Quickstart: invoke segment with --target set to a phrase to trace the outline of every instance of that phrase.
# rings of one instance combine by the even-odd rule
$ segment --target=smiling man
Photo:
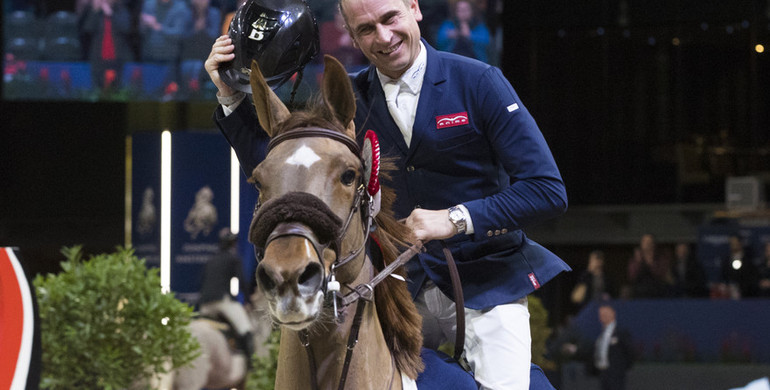
[[[454,292],[440,241],[444,240],[456,259],[464,295],[466,327],[463,355],[483,389],[529,389],[531,346],[527,295],[570,267],[554,254],[527,238],[521,229],[560,215],[568,208],[565,187],[550,150],[535,121],[499,69],[473,59],[435,50],[421,36],[418,23],[423,17],[417,0],[340,0],[340,7],[352,40],[373,65],[351,76],[356,94],[356,129],[376,131],[383,155],[396,158],[397,170],[386,184],[394,188],[398,197],[393,211],[427,248],[407,264],[409,288],[423,317],[424,346],[435,349],[445,341],[455,339],[456,323]],[[205,67],[217,87],[220,105],[213,119],[238,154],[243,170],[249,174],[264,156],[267,136],[259,127],[253,106],[242,102],[244,95],[223,82],[218,72],[221,64],[235,59],[233,39],[224,35],[215,42]],[[253,0],[269,6],[271,0]]]

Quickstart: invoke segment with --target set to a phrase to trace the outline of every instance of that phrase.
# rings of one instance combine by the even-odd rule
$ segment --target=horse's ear
[[[342,124],[346,126],[346,131],[351,138],[355,138],[355,126],[353,122],[356,108],[355,103],[355,97],[350,79],[344,67],[338,60],[331,56],[325,54],[324,61],[324,72],[322,85],[323,99],[325,104]]]
[[[252,97],[259,122],[261,126],[270,137],[274,136],[274,129],[277,124],[289,117],[290,113],[288,109],[267,84],[260,70],[257,62],[252,59],[250,78],[250,83],[252,90]]]

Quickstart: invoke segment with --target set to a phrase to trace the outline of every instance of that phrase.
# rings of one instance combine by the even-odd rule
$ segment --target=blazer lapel
[[[443,65],[439,60],[437,53],[427,42],[423,41],[427,52],[427,65],[419,100],[414,123],[412,130],[412,136],[407,159],[411,159],[412,155],[416,152],[423,137],[428,132],[435,128],[434,122],[436,114],[435,108],[439,106],[441,101],[447,97],[443,96],[444,92],[444,86],[442,85],[446,79],[443,69]]]

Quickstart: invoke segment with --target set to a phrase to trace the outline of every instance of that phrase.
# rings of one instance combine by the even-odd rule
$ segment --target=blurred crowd
[[[729,236],[729,253],[719,259],[719,271],[716,276],[708,277],[697,257],[693,244],[681,242],[667,247],[658,246],[654,234],[646,233],[641,236],[640,241],[627,261],[625,280],[610,276],[605,270],[605,253],[599,249],[590,252],[587,267],[582,271],[571,293],[571,302],[580,308],[592,300],[599,300],[639,298],[688,298],[737,299],[747,297],[770,297],[770,242],[764,244],[764,251],[760,253],[751,253],[752,244],[745,239],[736,234]]]
[[[696,345],[694,339],[678,336],[672,339],[665,338],[677,329],[689,335],[691,330],[674,321],[664,326],[667,330],[651,341],[649,334],[642,333],[638,339],[632,339],[632,331],[661,325],[633,323],[628,317],[615,324],[616,314],[613,306],[627,300],[667,299],[670,303],[685,299],[718,300],[763,298],[770,297],[770,245],[765,235],[743,236],[737,231],[727,237],[728,249],[718,254],[709,252],[707,256],[697,256],[697,245],[685,242],[660,245],[652,233],[644,233],[628,258],[611,258],[602,250],[593,250],[589,252],[585,268],[575,267],[575,282],[568,297],[573,310],[561,320],[547,342],[547,358],[556,364],[551,379],[553,383],[575,381],[575,375],[597,376],[599,388],[618,390],[626,387],[626,374],[636,360],[653,359],[692,361],[709,358],[706,345]],[[732,339],[751,336],[733,332],[728,338],[717,329],[712,329],[715,343],[720,343],[720,358],[728,361],[738,356],[739,361],[752,361],[751,348]],[[597,317],[602,328],[597,336],[592,335],[585,322],[577,324],[577,318],[584,318]],[[732,356],[733,347],[741,352]]]
[[[214,94],[214,89],[203,69],[203,64],[217,36],[226,34],[234,13],[246,0],[76,0],[65,5],[41,0],[4,1],[4,80],[7,98],[120,99],[210,99]],[[423,0],[420,5],[425,18],[421,26],[426,39],[439,49],[453,52],[497,65],[501,34],[497,21],[502,8],[502,0]],[[333,54],[350,70],[367,65],[367,61],[353,43],[346,31],[335,0],[308,0],[318,23],[321,40],[321,52],[314,64],[320,66],[322,54]],[[311,71],[321,72],[310,64]]]

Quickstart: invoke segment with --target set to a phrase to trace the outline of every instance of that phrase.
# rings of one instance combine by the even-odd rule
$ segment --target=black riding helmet
[[[274,90],[279,87],[295,73],[299,71],[318,54],[320,45],[318,29],[314,16],[304,0],[248,0],[237,11],[230,24],[228,33],[235,47],[234,51],[235,57],[233,61],[223,64],[220,75],[224,82],[234,89],[251,94],[249,75],[252,60],[256,60],[269,86]]]

